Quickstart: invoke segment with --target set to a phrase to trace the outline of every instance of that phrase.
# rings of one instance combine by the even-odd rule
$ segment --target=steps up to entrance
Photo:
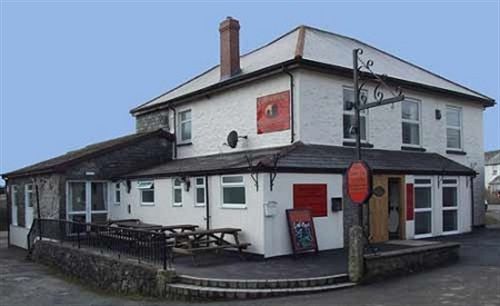
[[[250,280],[238,279],[222,279],[202,278],[183,275],[179,276],[176,283],[169,284],[168,289],[169,293],[172,297],[187,300],[199,300],[208,299],[212,300],[216,299],[220,300],[237,299],[248,299],[299,294],[312,293],[347,288],[356,285],[350,282],[346,274],[335,275],[318,277],[289,279]]]

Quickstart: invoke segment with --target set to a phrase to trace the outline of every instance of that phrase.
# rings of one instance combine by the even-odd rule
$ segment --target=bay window
[[[418,101],[408,100],[404,100],[401,105],[402,111],[402,140],[403,144],[409,145],[420,146],[421,144],[420,133],[420,104]]]

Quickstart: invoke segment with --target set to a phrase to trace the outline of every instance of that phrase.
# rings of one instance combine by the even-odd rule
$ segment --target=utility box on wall
[[[332,212],[337,212],[342,210],[342,199],[341,197],[337,197],[335,198],[331,198],[331,208]]]

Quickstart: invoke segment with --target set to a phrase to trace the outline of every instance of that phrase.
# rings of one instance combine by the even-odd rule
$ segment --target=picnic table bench
[[[213,250],[218,251],[222,249],[237,249],[241,258],[243,258],[243,254],[242,251],[252,244],[248,243],[241,243],[239,240],[238,234],[242,230],[238,228],[216,228],[216,229],[188,231],[177,233],[167,234],[167,239],[174,239],[172,250],[175,253],[193,256],[192,257],[193,261],[196,264],[195,254]],[[233,237],[234,242],[228,241],[225,237],[226,235]]]

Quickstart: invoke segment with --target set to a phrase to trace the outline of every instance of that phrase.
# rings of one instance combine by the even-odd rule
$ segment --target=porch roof
[[[2,174],[2,177],[7,178],[51,173],[56,172],[66,167],[110,152],[141,141],[154,137],[163,137],[173,140],[173,135],[161,129],[155,131],[143,133],[136,133],[92,144],[76,150],[70,151],[62,155],[27,166],[14,171]]]
[[[287,146],[220,154],[172,160],[150,168],[130,173],[123,177],[127,178],[156,177],[167,176],[221,174],[250,172],[250,159],[252,171],[270,171],[274,169],[278,172],[325,173],[343,173],[355,158],[355,149],[350,147],[304,144],[300,142]],[[375,149],[363,149],[362,156],[367,162],[375,173],[434,175],[464,175],[471,176],[477,174],[474,170],[436,153],[396,151]]]

